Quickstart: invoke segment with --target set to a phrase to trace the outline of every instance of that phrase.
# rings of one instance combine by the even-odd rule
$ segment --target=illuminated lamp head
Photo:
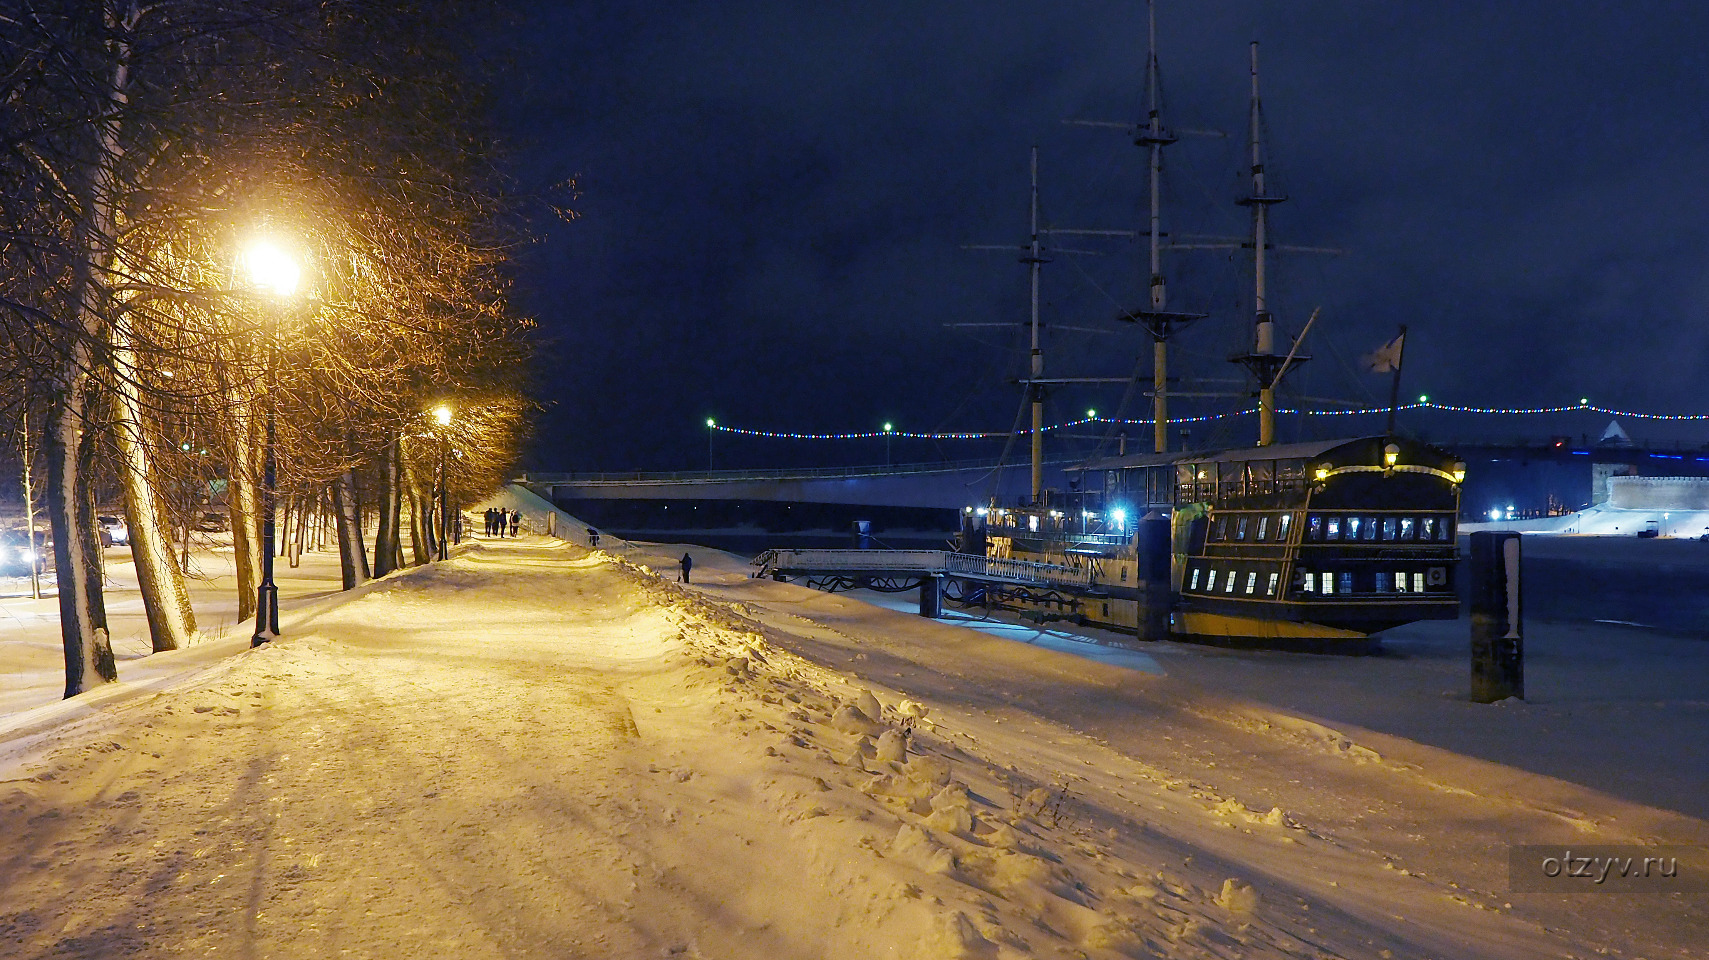
[[[1390,443],[1385,446],[1383,454],[1384,466],[1390,468],[1394,467],[1398,462],[1400,453],[1400,449],[1397,444]]]
[[[1462,461],[1456,461],[1452,466],[1451,471],[1451,475],[1455,483],[1463,483],[1466,475],[1466,464]]]

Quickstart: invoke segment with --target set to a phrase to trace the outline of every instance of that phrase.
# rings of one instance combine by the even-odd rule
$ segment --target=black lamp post
[[[277,303],[268,311],[269,320],[266,332],[264,382],[266,406],[264,461],[261,495],[263,516],[261,553],[262,573],[257,594],[256,627],[251,646],[259,646],[279,636],[278,593],[274,578],[274,557],[276,538],[276,437],[277,387],[276,366],[278,331],[277,318],[282,306]],[[244,256],[244,266],[254,287],[280,301],[295,293],[300,279],[300,267],[277,245],[262,241],[251,247]]]
[[[451,520],[448,503],[446,473],[450,438],[448,428],[452,419],[452,410],[448,405],[442,404],[434,409],[433,414],[440,427],[441,443],[441,455],[439,460],[438,483],[438,511],[439,517],[438,560],[448,560],[448,549],[451,532]]]

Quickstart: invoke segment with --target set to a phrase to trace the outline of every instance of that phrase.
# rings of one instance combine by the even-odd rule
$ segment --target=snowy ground
[[[186,580],[203,642],[183,651],[153,656],[130,549],[122,546],[105,549],[106,605],[112,642],[124,693],[165,682],[187,670],[246,649],[251,631],[237,623],[237,593],[230,534],[199,535]],[[0,739],[4,739],[9,715],[59,701],[64,689],[64,657],[51,578],[44,585],[45,599],[31,600],[28,577],[0,579]],[[305,553],[295,569],[283,557],[276,562],[275,579],[286,601],[302,601],[335,594],[341,585],[338,558],[331,553]],[[109,699],[121,691],[109,691],[101,695]]]
[[[750,580],[740,559],[697,547],[694,586],[668,583],[683,548],[609,543],[611,554],[534,537],[469,544],[452,561],[406,572],[344,595],[286,604],[283,642],[226,658],[165,688],[9,741],[0,759],[0,955],[11,957],[215,956],[694,957],[1701,957],[1709,926],[1701,894],[1511,894],[1505,850],[1516,842],[1709,844],[1709,823],[1375,732],[1351,734],[1183,682],[769,581]]]

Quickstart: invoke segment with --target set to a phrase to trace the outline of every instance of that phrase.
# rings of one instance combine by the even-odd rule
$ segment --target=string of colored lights
[[[1031,435],[1031,428],[1008,431],[932,432],[901,431],[892,429],[835,433],[818,433],[764,430],[727,426],[708,418],[706,425],[712,431],[735,435],[774,439],[809,440],[854,440],[891,438],[930,440],[969,440]],[[1584,398],[1579,403],[1545,407],[1515,408],[1483,407],[1438,403],[1425,396],[1415,402],[1398,405],[1397,411],[1426,410],[1464,414],[1512,416],[1589,412],[1618,417],[1670,421],[1709,421],[1709,414],[1669,414],[1626,411],[1594,405]],[[1128,425],[1152,425],[1153,420],[1091,416],[1044,426],[1040,431],[1046,433],[1093,424]],[[1277,414],[1332,417],[1386,415],[1389,407],[1369,407],[1344,410],[1277,408]],[[1172,418],[1171,423],[1201,423],[1252,415],[1258,412],[1256,406],[1231,412]]]

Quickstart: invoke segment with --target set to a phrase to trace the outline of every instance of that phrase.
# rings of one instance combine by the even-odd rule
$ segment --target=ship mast
[[[1258,446],[1267,446],[1275,441],[1275,388],[1284,372],[1310,357],[1293,354],[1286,357],[1276,354],[1273,317],[1267,306],[1266,257],[1269,246],[1267,213],[1270,206],[1286,201],[1287,197],[1266,191],[1263,149],[1258,63],[1258,42],[1253,42],[1250,48],[1251,92],[1249,127],[1251,193],[1236,202],[1251,209],[1254,265],[1254,309],[1255,323],[1254,348],[1251,353],[1233,359],[1251,372],[1258,384],[1260,428]]]
[[[1146,68],[1147,120],[1137,131],[1135,144],[1147,150],[1149,209],[1148,236],[1148,303],[1146,308],[1125,313],[1121,318],[1140,323],[1153,337],[1153,396],[1154,452],[1166,453],[1168,442],[1168,412],[1167,340],[1173,335],[1205,314],[1172,312],[1167,309],[1167,286],[1162,272],[1161,185],[1163,148],[1179,139],[1162,123],[1154,2],[1147,0],[1148,55]]]

